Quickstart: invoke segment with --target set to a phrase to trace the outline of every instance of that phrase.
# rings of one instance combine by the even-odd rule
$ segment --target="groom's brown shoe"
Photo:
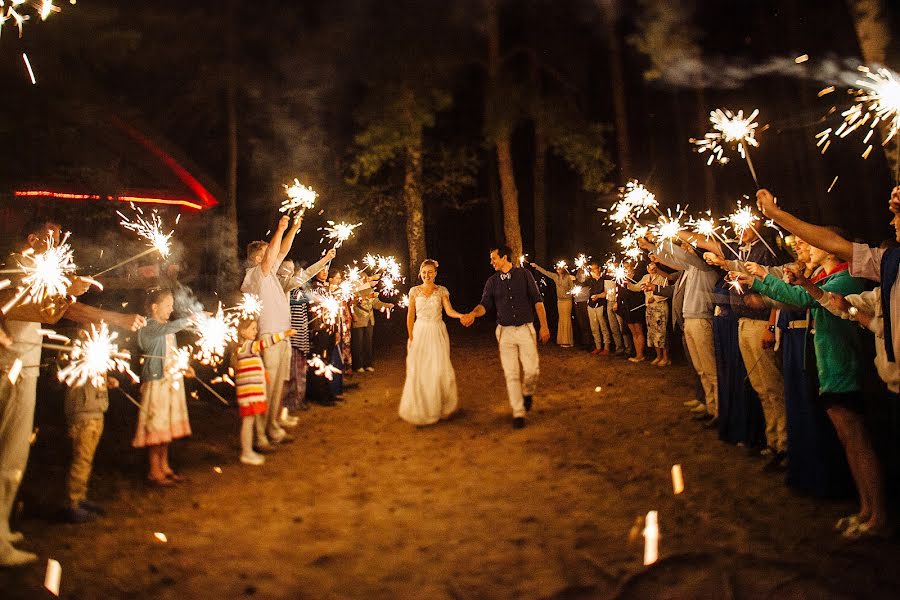
[[[523,398],[524,407],[526,411],[526,412],[530,412],[533,402],[533,396],[531,395],[524,395]]]
[[[516,429],[521,429],[525,427],[525,419],[522,417],[515,417],[513,420],[513,428]]]

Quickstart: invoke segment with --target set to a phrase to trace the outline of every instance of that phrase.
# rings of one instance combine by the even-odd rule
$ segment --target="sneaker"
[[[525,426],[525,421],[524,417],[515,417],[513,420],[513,425],[512,425],[514,429],[523,429]]]
[[[694,414],[707,414],[708,412],[706,404],[697,403],[699,404],[690,410],[690,412]]]
[[[652,365],[659,365],[660,361],[660,359],[659,358],[655,358],[649,363]]]
[[[533,396],[531,395],[524,395],[523,398],[523,402],[526,412],[530,412],[533,402]]]
[[[841,518],[836,522],[835,527],[835,531],[842,532],[852,527],[858,527],[861,523],[859,514],[854,514],[849,516]]]
[[[275,452],[275,448],[271,443],[266,442],[265,444],[258,444],[253,447],[254,452],[260,454],[270,454]]]
[[[265,457],[255,452],[251,454],[242,454],[240,457],[240,462],[244,464],[256,466],[263,465],[265,461]]]
[[[285,432],[280,437],[269,436],[270,442],[277,445],[288,444],[295,441],[295,437]]]
[[[98,514],[84,509],[80,507],[66,509],[64,516],[65,519],[68,523],[79,524],[90,522],[95,520],[98,518]]]
[[[373,372],[375,371],[374,367],[371,367],[371,366],[364,369],[368,372]]]
[[[30,552],[19,550],[11,547],[0,556],[0,567],[15,567],[24,566],[36,562],[39,557],[35,554]]]
[[[671,360],[667,359],[662,359],[664,360],[660,360],[657,364],[657,366],[666,366],[671,365]]]
[[[363,373],[367,370],[366,369],[361,367],[355,371],[358,373]]]
[[[687,408],[694,408],[703,403],[695,399],[694,399],[687,401],[683,402],[683,406]]]
[[[642,357],[638,358],[639,357],[630,357],[632,358],[628,358],[628,361],[633,363],[637,363],[644,362],[646,358]]]
[[[279,425],[283,427],[292,428],[297,426],[300,420],[296,417],[288,415],[279,420]]]

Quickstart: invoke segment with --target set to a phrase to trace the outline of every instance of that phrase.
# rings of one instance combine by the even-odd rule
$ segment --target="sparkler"
[[[302,185],[295,177],[292,184],[283,186],[289,199],[283,201],[279,209],[280,212],[289,214],[296,211],[297,215],[302,217],[306,211],[314,207],[318,194],[310,187]]]
[[[409,298],[407,294],[402,294],[400,298],[396,303],[398,307],[404,308],[408,308],[409,304]]]
[[[184,373],[190,368],[190,350],[187,346],[176,349],[173,353],[171,362],[168,368],[168,373],[173,380],[175,389],[179,389],[184,377]]]
[[[213,366],[220,364],[228,344],[237,340],[237,315],[225,312],[220,301],[216,313],[211,315],[199,314],[194,316],[191,329],[199,335],[194,356],[201,364]]]
[[[5,2],[0,1],[0,32],[2,32],[2,27],[5,22],[11,20],[13,21],[18,30],[20,39],[23,35],[23,27],[26,21],[31,19],[30,15],[24,14],[22,6],[26,4],[26,0],[10,0],[8,6],[4,6]],[[29,3],[43,22],[53,13],[60,11],[60,8],[55,6],[52,0],[34,0]]]
[[[128,374],[136,384],[140,379],[131,369],[129,363],[131,356],[127,350],[120,350],[115,340],[119,337],[117,332],[111,332],[105,322],[101,322],[99,328],[92,323],[90,332],[83,331],[81,339],[76,339],[71,346],[60,346],[56,348],[69,352],[71,362],[58,371],[58,379],[70,386],[75,385],[84,385],[89,379],[92,385],[99,387],[105,380],[107,372],[112,370]]]
[[[576,285],[567,293],[574,296],[577,296],[583,292],[584,288],[584,287],[580,285]]]
[[[574,265],[577,270],[583,270],[586,275],[590,272],[589,264],[590,257],[589,257],[582,253],[577,256],[574,261]]]
[[[170,242],[175,230],[164,233],[164,226],[161,218],[154,208],[149,218],[145,217],[142,209],[131,204],[136,213],[135,218],[131,219],[118,210],[117,214],[123,219],[119,222],[124,228],[132,231],[148,241],[149,248],[112,266],[97,273],[93,277],[98,277],[122,266],[154,252],[158,252],[163,259],[167,258],[170,252]]]
[[[261,300],[256,294],[250,293],[243,293],[241,302],[236,306],[226,309],[229,312],[235,312],[240,319],[244,320],[254,318],[261,314],[262,306]]]
[[[555,269],[567,269],[568,268],[567,263],[565,260],[559,260],[555,265]]]
[[[324,376],[327,380],[331,381],[334,374],[340,374],[341,370],[329,364],[325,363],[319,355],[313,355],[313,357],[307,361],[308,366],[315,369],[314,373],[318,376]]]
[[[821,153],[827,151],[833,137],[844,138],[867,124],[869,129],[862,142],[868,145],[862,156],[866,159],[874,146],[868,143],[878,126],[883,125],[887,130],[883,137],[882,146],[886,145],[900,130],[900,76],[887,68],[874,69],[862,65],[858,69],[865,77],[857,81],[858,89],[852,89],[848,92],[854,96],[855,103],[849,108],[842,112],[843,122],[837,129],[827,128],[816,135],[817,145],[822,148]],[[895,182],[900,181],[900,154],[899,152],[895,168]]]
[[[694,232],[705,237],[707,240],[712,237],[733,254],[738,261],[743,259],[727,242],[724,238],[717,233],[717,229],[712,218],[701,218],[699,219],[691,219],[688,224],[693,227]]]
[[[608,264],[608,271],[615,281],[617,285],[624,285],[626,281],[633,283],[637,283],[632,278],[628,276],[626,268],[623,263],[613,264],[610,270]]]
[[[19,270],[23,275],[17,294],[1,309],[4,314],[22,300],[39,304],[45,299],[57,296],[65,296],[72,282],[71,278],[77,267],[74,262],[74,253],[67,241],[70,234],[66,233],[57,245],[52,234],[47,236],[47,249],[39,254],[35,254],[33,250],[29,249],[22,253],[22,260],[18,260]]]
[[[728,221],[735,232],[739,241],[742,237],[746,229],[752,230],[767,249],[771,253],[773,257],[777,256],[772,248],[760,234],[754,224],[756,217],[749,206],[741,206],[740,202],[736,211],[723,219]]]
[[[658,208],[658,202],[654,194],[648,190],[645,186],[636,180],[632,180],[627,183],[625,187],[621,189],[621,196],[622,200],[627,206],[631,207],[633,213],[638,217],[648,210],[652,210],[660,216],[662,216]]]
[[[316,316],[315,318],[320,318],[327,327],[333,327],[340,316],[342,308],[342,302],[340,298],[331,293],[327,292],[321,293],[322,292],[313,294],[315,300],[310,309]]]
[[[759,182],[749,152],[749,147],[758,147],[760,143],[754,138],[758,124],[754,120],[760,112],[755,108],[748,117],[744,117],[743,110],[739,110],[736,114],[729,110],[716,109],[710,113],[710,121],[714,130],[705,134],[702,139],[691,138],[690,142],[696,146],[695,150],[700,154],[709,152],[708,166],[715,162],[725,164],[729,161],[725,154],[725,144],[736,144],[740,156],[746,160],[752,177],[757,186],[760,187]]]
[[[361,225],[361,223],[353,224],[342,222],[336,223],[330,220],[326,222],[330,226],[323,228],[326,237],[334,241],[333,248],[338,249],[352,234],[354,230]]]

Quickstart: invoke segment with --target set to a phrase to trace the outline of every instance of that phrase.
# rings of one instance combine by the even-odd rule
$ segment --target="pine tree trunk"
[[[518,202],[518,192],[515,180],[511,146],[511,127],[507,124],[494,124],[494,140],[497,157],[503,210],[505,243],[511,248],[513,255],[509,258],[515,262],[522,253],[522,244]],[[498,0],[485,0],[488,44],[488,82],[487,86],[488,104],[487,119],[498,120],[504,118],[494,112],[499,104],[499,81],[501,66]]]
[[[217,229],[216,243],[218,264],[216,280],[216,289],[224,291],[236,289],[239,284],[241,274],[238,254],[238,224],[237,207],[238,144],[237,101],[237,83],[236,62],[238,53],[237,46],[236,17],[236,1],[232,0],[228,6],[226,37],[226,49],[228,58],[226,80],[226,108],[228,157],[227,172],[227,187],[224,205],[220,209],[220,223]]]
[[[408,248],[410,281],[414,280],[421,263],[427,256],[426,242],[424,208],[421,185],[423,172],[422,157],[422,128],[413,117],[413,106],[415,99],[412,91],[406,90],[404,99],[406,107],[407,124],[410,129],[410,143],[406,146],[405,157],[405,170],[403,194],[406,216],[406,229]]]
[[[848,9],[851,15],[858,40],[862,57],[865,62],[870,65],[887,65],[888,49],[891,43],[890,27],[883,0],[847,0]],[[896,136],[884,149],[889,166],[894,174],[895,180],[900,179],[900,139]],[[883,121],[878,127],[883,139],[888,134],[890,127],[889,122]]]
[[[608,42],[608,54],[611,82],[618,160],[618,170],[620,183],[624,184],[627,179],[633,177],[634,173],[631,159],[623,62],[622,46],[618,29],[618,9],[617,0],[600,0]]]
[[[534,131],[533,201],[534,207],[534,242],[535,260],[540,264],[546,264],[548,255],[547,232],[547,220],[545,194],[546,178],[546,165],[547,145],[542,125],[539,120],[535,122]]]

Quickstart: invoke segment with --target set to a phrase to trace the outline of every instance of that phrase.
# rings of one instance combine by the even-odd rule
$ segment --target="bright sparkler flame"
[[[338,374],[342,371],[330,364],[325,363],[319,355],[313,355],[313,357],[307,361],[308,366],[316,370],[313,372],[318,376],[324,376],[327,380],[331,381],[334,374]]]
[[[318,292],[313,295],[315,300],[312,304],[310,310],[329,328],[334,326],[337,322],[340,316],[342,309],[342,300],[338,297],[331,293],[326,292],[324,293]]]
[[[716,227],[713,220],[710,218],[695,219],[691,224],[693,226],[695,233],[705,236],[708,239],[715,235]]]
[[[639,216],[648,210],[659,206],[654,194],[648,190],[645,186],[636,180],[632,180],[626,184],[622,191],[622,201],[634,211],[636,216]]]
[[[58,371],[58,379],[70,386],[75,385],[83,385],[89,380],[93,386],[100,387],[104,382],[108,371],[112,370],[128,374],[135,382],[139,381],[138,376],[131,371],[129,363],[130,353],[125,350],[120,350],[115,342],[118,336],[118,332],[110,332],[106,322],[101,322],[99,328],[92,323],[90,332],[82,331],[82,338],[74,340],[70,352],[70,363]]]
[[[738,279],[732,279],[727,281],[728,285],[738,294],[743,294],[743,289],[741,284]]]
[[[521,254],[519,258],[519,263],[520,267],[524,267],[525,264],[527,260],[527,254]]]
[[[334,241],[333,247],[336,249],[341,247],[341,246],[352,234],[354,230],[361,225],[361,223],[353,224],[342,222],[336,223],[330,220],[326,222],[330,226],[323,228],[326,233],[326,237]]]
[[[624,285],[629,279],[626,268],[623,264],[620,263],[612,267],[610,274],[618,286]]]
[[[225,312],[220,301],[216,313],[211,315],[201,314],[195,315],[191,329],[199,335],[196,345],[194,357],[204,365],[217,366],[222,360],[228,344],[237,340],[238,336],[237,329],[237,315]]]
[[[355,287],[352,281],[345,280],[338,285],[337,290],[339,297],[344,301],[348,301],[352,300],[355,294],[354,289]]]
[[[677,220],[666,221],[659,224],[656,228],[656,237],[662,240],[673,240],[678,237],[679,232],[682,230],[682,226],[680,222]]]
[[[308,210],[313,208],[318,196],[317,192],[310,187],[303,185],[295,178],[292,184],[283,186],[289,199],[283,201],[278,211],[284,213],[289,213],[293,211],[298,211],[301,216]]]
[[[564,260],[559,260],[555,265],[555,269],[567,269],[568,266],[566,261]]]
[[[586,274],[589,272],[589,268],[588,264],[589,260],[589,257],[582,253],[575,258],[574,263],[575,268],[579,270],[584,270]]]
[[[24,274],[21,283],[22,294],[27,294],[27,300],[38,304],[45,298],[56,296],[64,296],[72,282],[71,277],[77,267],[74,262],[73,251],[67,242],[69,236],[67,232],[57,246],[52,235],[48,235],[46,250],[38,255],[28,251],[22,255],[25,260],[19,261],[19,266]]]
[[[628,249],[624,252],[625,256],[633,260],[637,260],[641,255],[642,251],[640,247],[635,246]]]
[[[711,165],[714,161],[724,165],[728,160],[724,153],[724,144],[736,144],[740,157],[746,157],[746,147],[758,147],[758,141],[754,138],[758,124],[754,120],[760,112],[755,108],[748,117],[744,118],[743,110],[739,110],[736,114],[729,110],[716,109],[710,113],[710,122],[715,130],[705,134],[702,139],[693,139],[689,141],[696,146],[695,150],[700,154],[709,151],[710,156],[706,164]]]
[[[739,239],[745,230],[753,228],[753,222],[757,219],[749,206],[742,206],[739,204],[736,211],[725,218],[737,235]]]
[[[162,258],[167,258],[170,251],[169,243],[174,233],[174,229],[164,234],[162,220],[157,211],[153,210],[149,219],[145,217],[142,209],[132,204],[131,206],[137,213],[135,219],[131,220],[118,210],[117,213],[123,219],[120,223],[123,227],[136,233],[149,242],[148,246],[158,251]]]
[[[174,381],[175,390],[179,388],[185,372],[190,368],[190,363],[191,353],[189,347],[182,347],[176,349],[173,354],[171,364],[169,365],[168,372],[170,376]]]
[[[402,294],[398,301],[396,303],[398,307],[407,308],[409,305],[409,298],[407,294]]]
[[[258,317],[261,313],[262,309],[262,304],[258,295],[251,293],[243,293],[241,302],[237,305],[226,310],[236,312],[240,319],[244,320]]]
[[[571,295],[576,296],[582,293],[584,289],[584,287],[580,285],[575,285],[568,293]]]
[[[818,139],[817,146],[822,148],[821,153],[827,151],[833,136],[844,138],[864,125],[868,124],[869,130],[863,142],[867,145],[878,124],[885,123],[889,126],[881,145],[887,144],[900,130],[900,76],[887,68],[879,68],[874,71],[868,67],[860,66],[859,71],[865,74],[865,78],[858,81],[859,89],[849,91],[854,97],[855,103],[849,108],[841,113],[844,122],[836,129],[827,128],[816,135]],[[866,159],[872,148],[870,143],[862,156]]]

